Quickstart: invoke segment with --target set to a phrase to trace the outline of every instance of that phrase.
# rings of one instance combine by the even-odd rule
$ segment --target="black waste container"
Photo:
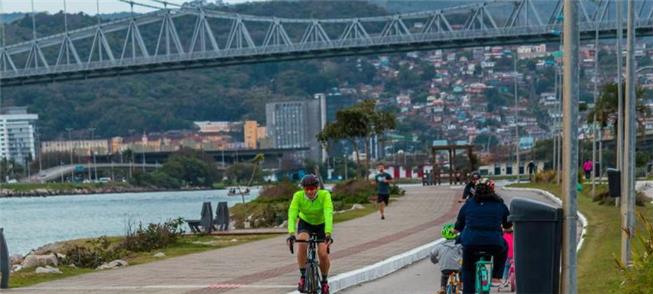
[[[611,197],[620,197],[621,189],[621,184],[620,171],[616,169],[610,168],[607,170],[609,189],[609,193]]]
[[[510,205],[511,214],[509,220],[514,224],[514,252],[516,283],[516,293],[527,293],[531,294],[548,293],[558,293],[560,269],[560,258],[562,234],[562,209],[542,202],[521,198],[514,198]]]

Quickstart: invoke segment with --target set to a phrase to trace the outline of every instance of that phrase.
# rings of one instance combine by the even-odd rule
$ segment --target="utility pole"
[[[624,180],[623,175],[623,145],[624,131],[623,117],[624,109],[623,102],[622,77],[623,71],[622,66],[623,58],[622,54],[623,24],[623,20],[622,1],[615,1],[616,7],[617,29],[617,42],[616,46],[617,68],[617,91],[618,107],[617,130],[616,134],[617,138],[617,155],[616,153],[617,168],[621,173],[621,177],[620,181],[623,187]]]
[[[95,150],[93,150],[94,142],[94,133],[96,129],[97,128],[89,128],[89,130],[91,133],[91,151],[93,166],[94,180],[97,181],[97,167]]]
[[[513,61],[513,66],[514,70],[513,74],[514,78],[514,88],[515,110],[514,114],[515,118],[515,147],[517,167],[516,173],[517,175],[517,183],[521,182],[520,181],[520,140],[519,134],[518,119],[519,114],[518,105],[518,90],[517,67],[517,50],[515,50]]]
[[[577,205],[576,192],[578,161],[578,106],[579,86],[578,51],[580,37],[579,32],[578,11],[578,0],[564,0],[564,20],[563,24],[564,30],[563,79],[563,149],[563,184],[562,188],[564,217],[563,228],[562,277],[562,293],[569,294],[575,294],[577,290],[576,284],[577,280],[576,275],[577,223]]]
[[[594,109],[596,109],[596,105],[598,100],[598,85],[599,73],[598,75],[599,68],[598,64],[599,52],[599,26],[597,22],[595,26],[594,61],[594,78],[593,91]],[[592,198],[594,199],[596,191],[595,192],[596,180],[596,162],[597,140],[596,122],[597,116],[595,110],[592,121],[592,170],[591,174],[592,190]]]
[[[634,0],[628,0],[627,11],[627,55],[626,68],[627,72],[626,83],[626,90],[624,120],[624,138],[623,157],[622,161],[623,167],[621,191],[622,204],[621,208],[622,220],[621,241],[622,239],[621,254],[621,262],[628,267],[632,266],[631,251],[635,220],[634,216],[635,202],[635,176],[636,130],[637,126],[636,121],[636,90],[634,46],[635,40],[634,22],[635,14]]]

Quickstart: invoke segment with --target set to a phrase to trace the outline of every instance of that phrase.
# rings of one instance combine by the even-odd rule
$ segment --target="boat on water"
[[[249,195],[250,191],[250,189],[248,188],[241,189],[241,187],[231,187],[229,188],[228,189],[228,196],[236,196],[245,195]]]

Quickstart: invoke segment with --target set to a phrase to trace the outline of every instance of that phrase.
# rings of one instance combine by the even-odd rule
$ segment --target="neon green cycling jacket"
[[[305,193],[302,189],[294,194],[288,212],[288,232],[291,234],[296,233],[297,217],[312,225],[316,225],[325,224],[325,233],[331,234],[333,227],[333,206],[330,192],[326,190],[318,190],[316,198],[313,200],[308,199],[305,195]]]

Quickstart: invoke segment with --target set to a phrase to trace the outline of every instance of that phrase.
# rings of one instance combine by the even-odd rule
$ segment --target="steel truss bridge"
[[[0,47],[0,81],[4,87],[32,84],[157,72],[268,62],[437,49],[559,41],[562,21],[562,1],[512,0],[492,0],[437,10],[384,16],[334,19],[295,19],[234,14],[197,6],[173,6],[161,0],[150,0],[165,6],[146,6],[160,9],[153,12],[73,30],[66,30],[59,34],[37,38],[30,41]],[[612,38],[616,33],[615,0],[578,0],[581,39],[592,39],[597,31],[601,38]],[[638,1],[635,26],[639,37],[653,33],[653,0]],[[132,5],[146,5],[125,0]]]

